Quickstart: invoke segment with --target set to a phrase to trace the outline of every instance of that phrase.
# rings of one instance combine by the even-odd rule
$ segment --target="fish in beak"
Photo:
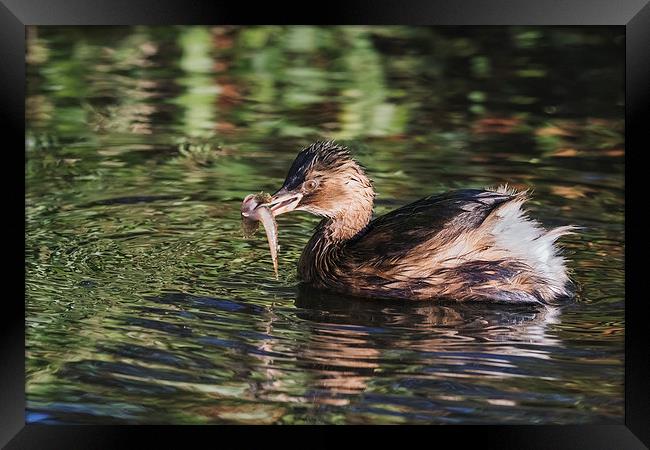
[[[295,210],[303,196],[301,193],[294,193],[282,188],[272,196],[263,192],[247,195],[241,205],[242,226],[245,236],[250,237],[256,232],[261,222],[265,230],[273,263],[276,279],[278,278],[278,231],[277,224],[275,220],[276,216]]]
[[[269,205],[271,198],[270,194],[262,193],[248,195],[244,200],[241,207],[242,225],[245,237],[251,237],[257,230],[261,221],[265,230],[273,264],[276,279],[278,279],[278,238],[277,225],[272,210]]]

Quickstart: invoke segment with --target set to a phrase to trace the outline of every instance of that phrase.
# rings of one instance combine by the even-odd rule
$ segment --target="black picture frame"
[[[473,426],[431,427],[360,427],[365,439],[381,442],[387,433],[404,435],[410,441],[416,428],[423,444],[449,439],[456,445],[476,444],[506,448],[547,448],[632,449],[650,447],[650,414],[648,328],[645,322],[642,272],[644,268],[643,227],[644,192],[642,186],[637,186],[633,172],[643,170],[642,157],[646,148],[650,83],[650,3],[646,0],[507,0],[419,1],[415,2],[367,1],[328,2],[323,4],[270,2],[257,4],[243,2],[146,0],[142,1],[113,0],[0,0],[0,115],[2,119],[4,155],[21,159],[16,149],[24,147],[25,87],[25,25],[109,25],[290,23],[301,24],[524,25],[616,25],[626,28],[626,78],[625,227],[626,295],[625,326],[625,419],[622,425],[540,426]],[[6,293],[3,300],[0,355],[0,443],[8,448],[109,448],[130,447],[138,437],[150,448],[205,437],[214,445],[223,446],[225,436],[245,449],[254,439],[262,443],[282,438],[281,445],[306,445],[293,434],[295,428],[260,427],[56,426],[25,423],[25,329],[24,290],[24,240],[5,238],[6,284],[17,286],[15,295]],[[12,209],[5,209],[5,224],[11,234],[25,232],[24,172],[10,169],[21,161],[4,162],[3,192]],[[314,433],[319,445],[341,445],[350,427],[319,428],[301,427]]]

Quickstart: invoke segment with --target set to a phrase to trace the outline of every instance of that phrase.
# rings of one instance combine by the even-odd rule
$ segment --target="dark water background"
[[[552,423],[623,422],[624,250],[623,32],[621,28],[522,28],[280,27],[52,28],[28,28],[28,75],[26,161],[27,420],[51,423]],[[295,264],[318,219],[301,213],[280,218],[280,280],[275,281],[264,235],[243,240],[238,206],[247,193],[279,188],[297,151],[316,138],[336,138],[350,145],[375,182],[379,215],[420,197],[452,188],[493,186],[502,183],[535,190],[528,210],[547,226],[578,224],[586,229],[562,241],[580,292],[576,300],[560,308],[545,310],[493,306],[363,301],[308,291],[297,286]]]

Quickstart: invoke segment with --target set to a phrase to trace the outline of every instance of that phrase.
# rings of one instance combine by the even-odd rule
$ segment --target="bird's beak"
[[[273,195],[270,200],[265,206],[269,207],[274,217],[295,210],[303,196],[301,193],[290,192],[283,188],[282,188]]]

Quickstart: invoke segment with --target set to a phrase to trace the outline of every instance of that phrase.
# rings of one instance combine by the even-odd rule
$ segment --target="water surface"
[[[623,34],[618,28],[512,28],[292,27],[40,28],[28,29],[26,177],[27,420],[35,423],[266,423],[270,424],[451,423],[623,423],[624,249]],[[424,196],[454,188],[494,186],[506,182],[515,187],[534,189],[529,213],[549,227],[576,223],[585,229],[561,241],[580,290],[576,299],[556,308],[538,309],[497,306],[367,301],[312,291],[296,282],[296,262],[318,219],[302,213],[280,217],[280,279],[275,281],[265,236],[243,239],[238,208],[245,194],[278,189],[297,151],[315,139],[334,138],[348,144],[365,166],[377,190],[377,215]]]

